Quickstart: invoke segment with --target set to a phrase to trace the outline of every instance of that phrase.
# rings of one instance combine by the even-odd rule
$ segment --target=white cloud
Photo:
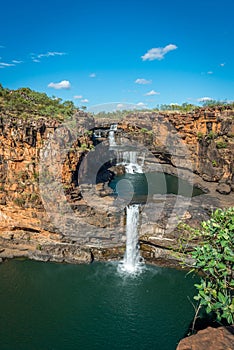
[[[119,109],[124,108],[124,104],[118,103],[120,104],[117,104],[116,108]]]
[[[67,54],[64,52],[49,52],[42,54],[38,54],[37,56],[38,58],[47,57],[62,56]]]
[[[135,83],[144,85],[147,84],[151,84],[152,82],[152,80],[148,80],[143,78],[139,78],[135,80]]]
[[[221,63],[220,66],[223,67],[225,66],[225,63]]]
[[[40,59],[45,57],[45,58],[57,56],[63,56],[68,54],[64,52],[48,51],[50,52],[38,54],[31,54],[32,61],[37,63],[40,62]]]
[[[75,99],[82,99],[84,97],[81,95],[76,95],[72,97]]]
[[[147,105],[145,103],[141,102],[140,102],[136,104],[136,106],[141,107],[145,107]]]
[[[15,66],[15,64],[14,63],[10,63],[0,62],[0,68],[3,68]]]
[[[213,71],[208,71],[207,74],[212,75],[213,73]]]
[[[12,63],[16,64],[20,64],[24,62],[22,61],[16,60],[12,60]]]
[[[201,102],[212,101],[213,99],[209,97],[203,97],[196,100],[199,102]]]
[[[152,90],[148,92],[144,95],[147,96],[159,95],[160,93],[153,90]]]
[[[96,77],[96,73],[92,73],[88,76],[91,78],[95,78]]]
[[[90,101],[88,99],[84,99],[80,101],[83,103],[88,103]]]
[[[178,48],[177,46],[173,44],[170,44],[164,47],[153,48],[149,50],[142,56],[141,57],[143,61],[147,61],[147,60],[151,61],[156,60],[162,60],[167,53],[171,51],[175,50]]]
[[[58,83],[54,83],[52,82],[48,84],[49,89],[50,88],[59,89],[69,89],[71,88],[71,84],[68,80],[64,80]]]

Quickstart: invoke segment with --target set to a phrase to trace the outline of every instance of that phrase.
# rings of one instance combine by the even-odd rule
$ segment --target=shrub
[[[192,271],[201,272],[204,274],[201,278],[200,284],[194,284],[198,291],[198,294],[193,298],[199,302],[199,304],[205,308],[207,313],[213,312],[216,316],[218,321],[224,320],[231,324],[234,322],[234,281],[233,277],[234,257],[234,207],[225,210],[217,209],[208,221],[202,223],[202,230],[199,235],[202,241],[192,252],[191,255],[194,260]]]
[[[141,128],[140,131],[142,133],[148,133],[148,129],[146,128]]]
[[[216,147],[219,149],[222,149],[227,147],[227,143],[223,141],[220,141],[216,143]]]
[[[198,139],[201,140],[202,140],[204,136],[202,132],[198,132],[197,135]]]
[[[210,131],[207,136],[207,139],[211,139],[209,140],[217,138],[218,135],[212,131]]]

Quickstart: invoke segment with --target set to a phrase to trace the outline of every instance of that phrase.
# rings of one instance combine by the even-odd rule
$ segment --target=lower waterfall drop
[[[126,207],[126,249],[123,261],[119,265],[120,272],[123,272],[134,275],[140,273],[142,269],[143,264],[142,263],[142,259],[140,255],[138,243],[138,235],[139,213],[139,204],[134,204]]]

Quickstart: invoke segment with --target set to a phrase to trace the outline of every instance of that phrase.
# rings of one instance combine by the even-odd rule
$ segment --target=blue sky
[[[199,103],[200,99],[206,98],[234,100],[234,30],[233,21],[234,5],[233,0],[198,0],[194,1],[176,0],[129,0],[107,1],[81,0],[14,1],[8,2],[4,1],[1,5],[0,21],[1,25],[0,44],[0,81],[4,87],[12,88],[27,87],[66,99],[70,99],[78,106],[85,105],[92,110],[92,106],[118,102],[119,108],[126,103],[152,108],[163,103],[181,103],[186,102]]]

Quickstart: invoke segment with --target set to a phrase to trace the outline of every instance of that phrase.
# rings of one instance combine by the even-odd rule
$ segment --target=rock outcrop
[[[186,338],[182,339],[176,349],[177,350],[232,350],[234,347],[234,326],[227,327],[223,327],[215,328],[209,327],[205,329],[200,331],[196,334]]]
[[[94,259],[120,259],[124,253],[125,231],[125,210],[114,202],[108,183],[114,171],[124,171],[116,168],[105,142],[112,121],[95,120],[84,112],[79,112],[74,119],[63,124],[57,120],[8,118],[0,116],[0,258],[23,256],[35,259],[74,262],[89,262],[94,254]],[[196,112],[184,115],[176,113],[134,113],[118,123],[116,139],[126,139],[133,144],[141,144],[147,151],[144,168],[146,172],[161,171],[183,178],[202,189],[206,194],[191,198],[186,202],[184,197],[172,195],[154,197],[152,201],[142,206],[139,231],[142,254],[149,262],[176,265],[181,257],[176,253],[181,235],[187,234],[179,225],[179,220],[197,227],[200,221],[208,218],[211,210],[217,207],[226,207],[233,205],[233,120],[234,110],[207,110],[201,109]],[[101,128],[103,132],[103,145],[92,137],[92,132]]]

